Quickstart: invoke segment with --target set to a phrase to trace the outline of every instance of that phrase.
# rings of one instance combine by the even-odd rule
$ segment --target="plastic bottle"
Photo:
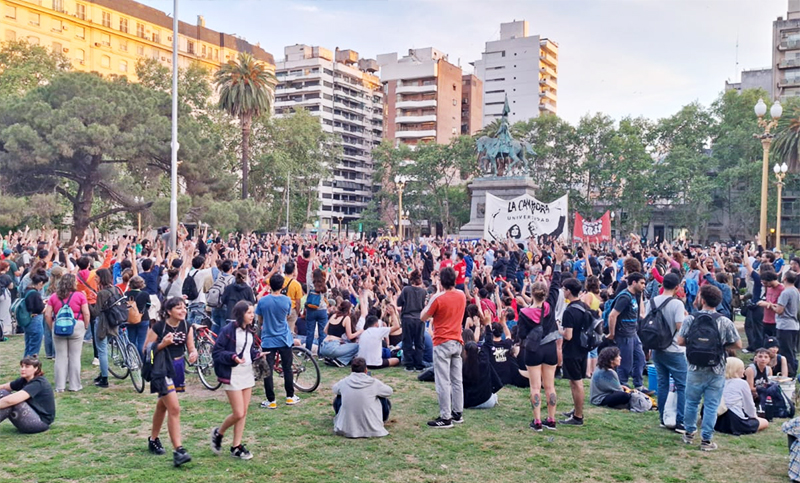
[[[764,409],[765,417],[768,421],[772,421],[773,419],[774,409],[773,402],[771,396],[767,396],[764,405]]]

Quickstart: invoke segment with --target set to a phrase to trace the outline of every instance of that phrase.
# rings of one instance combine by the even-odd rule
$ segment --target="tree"
[[[49,83],[57,74],[71,70],[71,62],[60,52],[53,52],[42,46],[29,44],[26,40],[4,42],[0,51],[0,99],[22,95],[34,88]]]
[[[786,162],[789,167],[790,172],[795,173],[800,172],[800,100],[795,97],[791,97],[783,103],[784,112],[773,132],[775,135],[772,145],[772,151],[775,159],[782,162]],[[758,95],[764,94],[764,91],[758,91]],[[752,105],[751,108],[750,117],[754,117],[752,114]],[[760,130],[755,132],[764,132],[760,128],[756,128]]]
[[[253,119],[269,112],[274,99],[274,89],[278,81],[273,73],[269,71],[267,65],[258,61],[250,54],[241,51],[236,62],[232,60],[222,65],[214,76],[216,85],[219,91],[219,99],[218,106],[232,116],[239,119],[242,133],[241,150],[242,192],[241,199],[247,199],[249,192],[248,180],[249,176],[249,149],[250,133]]]
[[[10,192],[17,195],[57,192],[67,199],[72,208],[72,239],[81,236],[89,224],[117,213],[140,210],[147,206],[135,203],[133,196],[137,187],[119,182],[125,168],[146,174],[148,165],[156,158],[167,158],[171,131],[168,114],[169,98],[123,79],[105,80],[96,74],[72,72],[54,77],[49,84],[35,88],[23,97],[13,98],[0,102],[0,168]],[[109,202],[114,206],[101,212],[93,211],[96,195]]]

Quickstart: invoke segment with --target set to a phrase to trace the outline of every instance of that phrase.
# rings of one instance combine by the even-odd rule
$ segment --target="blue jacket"
[[[722,301],[720,305],[716,307],[716,311],[729,319],[733,320],[731,312],[732,291],[729,285],[717,282],[711,274],[706,274],[704,278],[709,283],[717,287],[722,293]]]
[[[238,365],[233,359],[239,355],[236,351],[236,322],[229,319],[229,323],[223,327],[218,336],[212,351],[213,364],[215,373],[220,382],[227,384],[230,383],[231,372],[233,367]],[[251,359],[255,360],[259,353],[259,348],[254,339],[251,348]],[[251,334],[249,336],[255,339],[255,335]]]

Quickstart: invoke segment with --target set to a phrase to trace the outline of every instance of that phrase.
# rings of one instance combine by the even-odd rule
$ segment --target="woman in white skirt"
[[[212,352],[215,372],[221,382],[229,400],[232,411],[219,428],[214,428],[211,435],[211,449],[216,454],[220,454],[224,435],[228,428],[233,427],[234,436],[230,450],[231,456],[246,460],[251,459],[252,455],[241,442],[252,392],[255,382],[252,361],[263,357],[258,344],[254,344],[255,334],[253,323],[255,314],[253,305],[247,301],[240,301],[233,307],[232,318],[220,332]]]

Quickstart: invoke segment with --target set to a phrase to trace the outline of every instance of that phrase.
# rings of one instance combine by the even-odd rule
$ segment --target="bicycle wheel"
[[[109,371],[116,379],[125,379],[130,372],[125,360],[125,356],[122,351],[122,347],[119,338],[115,336],[110,336],[108,339],[108,349]]]
[[[138,349],[131,343],[126,344],[126,355],[132,383],[135,389],[138,393],[142,393],[144,390],[144,382],[141,370],[142,364],[140,355]]]
[[[317,389],[320,383],[320,371],[317,361],[313,358],[312,353],[303,347],[296,346],[292,348],[293,361],[292,359],[293,386],[299,391],[309,393]]]
[[[198,353],[198,358],[195,364],[199,378],[204,386],[208,389],[213,391],[219,388],[222,383],[218,380],[213,367],[212,350],[213,344],[205,339],[199,342],[197,349]]]

